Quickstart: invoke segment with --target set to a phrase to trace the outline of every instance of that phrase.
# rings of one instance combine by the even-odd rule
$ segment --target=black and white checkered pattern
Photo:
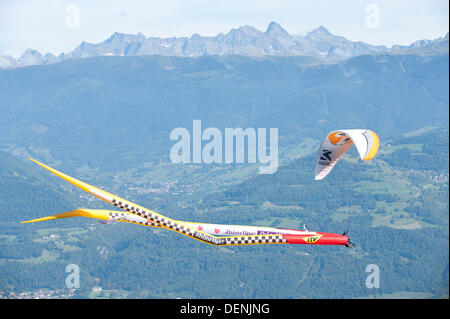
[[[140,223],[143,224],[153,226],[163,226],[181,233],[187,236],[215,245],[239,245],[262,244],[280,244],[287,243],[287,240],[281,235],[265,235],[243,236],[219,238],[212,235],[197,231],[183,224],[178,223],[165,217],[127,204],[113,198],[112,204],[131,213],[138,215],[147,219],[148,223]],[[118,215],[122,213],[114,213]],[[123,216],[119,218],[123,220]]]
[[[226,245],[233,245],[254,244],[261,244],[282,243],[287,243],[287,240],[281,235],[257,235],[253,236],[249,236],[233,237],[226,238]]]
[[[171,229],[189,236],[194,236],[196,231],[182,224],[177,223],[172,220],[168,219],[168,218],[133,206],[128,205],[127,203],[123,203],[113,198],[112,204],[120,208],[128,211],[137,215],[145,218],[151,222],[155,223],[156,225],[160,225]]]
[[[110,220],[127,221],[143,225],[156,227],[161,226],[148,220],[144,221],[146,222],[135,221],[128,218],[126,213],[115,212],[111,211],[113,212],[109,212],[109,218]]]
[[[115,212],[109,212],[109,219],[114,220],[120,220],[124,218],[126,214],[125,213]]]

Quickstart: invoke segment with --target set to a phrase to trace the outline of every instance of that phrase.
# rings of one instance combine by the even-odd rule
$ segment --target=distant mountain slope
[[[391,50],[392,53],[411,54],[427,54],[427,55],[431,54],[444,53],[449,51],[449,32],[444,37],[433,40],[427,40],[427,39],[415,41],[415,42],[408,46],[394,45]]]
[[[47,174],[33,165],[18,160],[12,156],[4,152],[0,151],[0,192],[1,196],[0,207],[0,218],[2,223],[9,223],[13,230],[20,225],[17,222],[40,216],[53,214],[61,211],[62,206],[69,210],[77,206],[81,201],[75,192],[58,180],[50,178]],[[7,226],[2,231],[3,234],[6,230]]]
[[[448,54],[427,56],[417,55],[380,55],[358,56],[333,65],[323,64],[313,57],[272,57],[256,58],[237,56],[187,58],[154,56],[148,57],[100,57],[67,61],[57,64],[0,71],[0,121],[0,148],[20,156],[34,155],[51,164],[58,160],[75,163],[82,161],[94,167],[122,166],[128,162],[142,162],[151,158],[168,160],[169,151],[173,143],[169,138],[171,130],[180,126],[191,130],[194,118],[202,120],[203,128],[212,127],[222,128],[275,127],[279,129],[280,147],[299,143],[306,137],[320,139],[332,128],[348,128],[367,127],[377,132],[383,140],[428,126],[448,127],[448,66]]]
[[[304,35],[292,35],[275,22],[271,22],[265,32],[260,31],[251,26],[243,26],[232,30],[225,34],[221,33],[214,37],[206,37],[196,34],[189,38],[185,37],[179,38],[175,37],[169,38],[145,37],[141,32],[136,35],[131,34],[115,33],[108,39],[98,44],[83,42],[71,52],[63,53],[58,56],[48,53],[44,55],[35,50],[29,49],[25,51],[23,55],[16,60],[9,56],[0,56],[0,67],[7,68],[32,65],[51,64],[69,59],[102,56],[131,56],[156,55],[191,57],[209,55],[279,56],[313,56],[329,62],[334,62],[356,56],[377,53],[417,53],[417,51],[438,52],[448,51],[448,34],[443,38],[432,40],[423,40],[417,41],[409,46],[394,45],[391,49],[381,45],[372,45],[359,41],[353,42],[341,36],[334,35],[322,26]]]

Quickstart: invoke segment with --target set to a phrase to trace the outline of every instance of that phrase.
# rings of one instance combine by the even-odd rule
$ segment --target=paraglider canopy
[[[354,144],[356,147],[361,159],[365,161],[370,160],[377,154],[379,146],[379,139],[376,133],[370,130],[360,129],[352,129],[348,130],[338,130],[330,132],[320,145],[317,156],[315,174],[315,180],[323,180],[330,172],[345,152]]]

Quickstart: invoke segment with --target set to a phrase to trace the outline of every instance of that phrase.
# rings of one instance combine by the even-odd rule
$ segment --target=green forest
[[[0,290],[2,295],[40,290],[65,290],[66,266],[73,263],[79,266],[81,283],[71,296],[77,298],[327,298],[448,297],[449,242],[448,233],[448,131],[435,130],[427,133],[384,142],[378,155],[369,163],[360,161],[354,148],[349,151],[324,181],[313,181],[314,153],[287,162],[273,175],[250,175],[241,182],[208,191],[188,193],[171,192],[133,195],[132,179],[121,185],[98,185],[109,191],[123,189],[119,195],[174,218],[205,222],[259,225],[301,229],[303,225],[312,230],[338,233],[348,230],[356,248],[285,245],[230,247],[212,247],[168,231],[121,223],[102,225],[90,219],[79,218],[20,225],[20,221],[84,207],[97,208],[105,207],[103,202],[77,189],[28,161],[23,162],[1,151],[0,186],[2,197],[0,209]],[[380,266],[380,289],[369,289],[365,286],[366,268],[370,263]],[[192,174],[182,173],[179,180],[192,178]],[[102,286],[102,292],[92,292],[93,286]],[[208,174],[198,174],[207,182]]]

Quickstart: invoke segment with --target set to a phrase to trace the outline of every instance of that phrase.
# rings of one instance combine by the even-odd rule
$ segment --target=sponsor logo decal
[[[338,132],[334,132],[329,135],[329,141],[334,145],[336,145],[345,135],[345,134]]]
[[[251,235],[255,235],[258,233],[254,232],[250,232],[245,230],[241,231],[235,231],[227,229],[224,233],[226,235],[237,235],[239,236],[244,235],[248,236]]]
[[[319,163],[323,165],[330,165],[331,161],[331,157],[332,151],[331,151],[324,149],[320,158]]]
[[[280,232],[272,231],[256,230],[258,231],[250,231],[244,230],[240,231],[236,231],[228,229],[226,231],[225,229],[224,235],[243,236],[262,235],[269,235],[280,234]]]
[[[194,237],[203,241],[211,243],[217,245],[224,245],[226,242],[227,241],[223,238],[217,238],[213,236],[209,236],[198,232],[194,232]]]
[[[280,234],[280,232],[264,231],[258,231],[257,234],[260,235],[267,235],[276,234]]]
[[[330,134],[328,140],[329,138],[330,143],[334,145],[344,145],[350,142],[351,142],[351,138],[344,133],[342,132],[334,132]]]
[[[323,236],[319,235],[316,235],[318,236],[311,236],[303,238],[304,241],[308,244],[313,244],[317,242],[320,238],[321,237]]]

